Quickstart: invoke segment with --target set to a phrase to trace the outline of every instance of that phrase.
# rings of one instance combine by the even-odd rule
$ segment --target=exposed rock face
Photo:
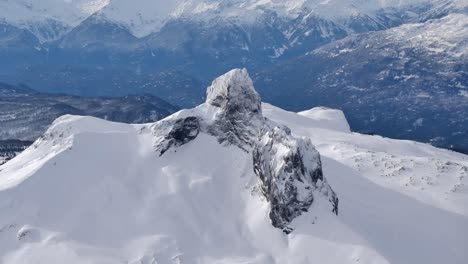
[[[260,98],[253,86],[252,81],[245,69],[236,69],[216,79],[208,89],[205,111],[190,110],[180,115],[188,117],[165,120],[156,124],[153,129],[157,137],[156,144],[156,150],[162,155],[171,148],[179,147],[193,140],[201,133],[205,133],[215,136],[221,144],[234,145],[252,154],[255,174],[257,175],[261,192],[271,204],[270,218],[273,226],[281,229],[286,233],[290,233],[293,229],[288,226],[295,218],[306,212],[318,196],[331,203],[331,211],[338,214],[338,198],[323,176],[320,156],[309,139],[297,138],[293,137],[289,128],[278,126],[271,121],[264,118],[262,114]]]
[[[261,108],[261,101],[260,97],[254,88],[253,83],[246,69],[235,69],[220,77],[213,81],[212,85],[208,87],[206,104],[219,108],[216,114],[215,121],[211,127],[210,132],[219,138],[219,142],[223,143],[235,145],[247,151],[254,145],[254,142],[264,121]]]
[[[173,147],[178,147],[183,145],[193,140],[197,137],[200,132],[200,120],[196,117],[186,117],[188,118],[174,120],[174,121],[166,123],[167,134],[164,137],[156,146],[157,151],[162,155],[168,150]]]
[[[315,195],[321,195],[327,198],[331,203],[333,212],[338,214],[338,198],[323,176],[320,157],[309,139],[297,139],[291,136],[290,129],[283,127],[276,127],[271,130],[266,131],[254,148],[253,155],[254,171],[259,178],[261,183],[260,187],[263,194],[271,204],[270,218],[274,227],[281,228],[286,234],[293,230],[286,226],[295,218],[307,211],[310,206],[314,201]]]

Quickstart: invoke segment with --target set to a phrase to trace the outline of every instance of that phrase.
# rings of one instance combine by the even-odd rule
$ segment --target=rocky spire
[[[169,149],[179,147],[195,139],[201,133],[207,133],[216,137],[220,143],[227,145],[234,145],[252,154],[254,168],[254,172],[257,176],[261,193],[271,203],[270,218],[273,226],[281,229],[286,233],[293,232],[290,223],[308,209],[317,198],[330,204],[330,211],[338,214],[338,198],[323,175],[320,156],[309,139],[297,138],[292,135],[289,128],[281,126],[263,117],[260,97],[255,90],[251,79],[245,69],[235,69],[214,80],[212,84],[207,90],[207,96],[206,105],[210,108],[209,113],[214,113],[214,117],[210,115],[186,116],[182,118],[159,121],[153,130],[159,135],[156,141],[156,148],[162,156]]]
[[[253,83],[246,69],[234,69],[213,81],[211,86],[207,90],[207,96],[206,103],[214,106],[219,107],[225,111],[242,111],[249,112],[253,114],[261,114],[261,101],[260,97],[254,88]]]
[[[288,225],[297,217],[308,210],[311,205],[315,200],[319,196],[330,202],[331,211],[338,214],[338,198],[323,175],[321,161],[319,154],[309,139],[292,137],[290,130],[286,127],[276,127],[262,134],[253,151],[253,157],[254,171],[260,182],[260,189],[262,193],[271,204],[270,217],[273,226],[280,228],[286,233],[293,231]]]
[[[246,69],[235,69],[214,80],[212,84],[207,90],[207,98],[206,103],[219,109],[215,116],[215,120],[210,130],[222,143],[232,144],[238,146],[247,151],[253,146],[253,142],[257,137],[264,120],[261,108],[261,101],[260,97],[254,88],[253,83]]]

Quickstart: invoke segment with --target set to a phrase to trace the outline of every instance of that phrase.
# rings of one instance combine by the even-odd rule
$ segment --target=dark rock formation
[[[246,69],[236,69],[216,79],[208,89],[206,103],[219,109],[216,114],[214,123],[209,129],[211,134],[215,135],[221,143],[223,143],[235,145],[247,151],[253,146],[259,131],[264,122],[261,107],[261,101],[260,97],[256,91]]]
[[[254,172],[258,176],[261,183],[260,188],[262,193],[271,204],[270,218],[274,227],[281,228],[285,233],[289,233],[293,230],[287,226],[291,221],[303,213],[308,211],[316,196],[323,196],[331,202],[333,212],[338,214],[338,198],[323,176],[320,156],[309,139],[297,139],[291,136],[290,130],[287,128],[276,127],[271,130],[266,131],[254,148],[253,153]]]
[[[179,147],[193,140],[197,137],[200,132],[200,120],[196,117],[188,117],[186,118],[174,120],[172,124],[169,125],[169,131],[162,141],[157,144],[156,148],[159,152],[161,156],[168,150],[173,147]]]
[[[319,199],[331,205],[330,211],[338,214],[338,198],[323,175],[320,156],[309,139],[293,137],[289,128],[279,126],[263,117],[261,107],[261,101],[246,70],[236,69],[216,79],[208,89],[206,104],[198,109],[187,110],[172,118],[156,123],[153,128],[156,138],[156,149],[161,156],[171,148],[179,147],[195,139],[199,133],[206,133],[216,137],[222,145],[233,145],[253,155],[254,172],[259,177],[259,188],[271,205],[270,217],[273,226],[282,229],[286,234],[294,231],[288,225],[297,217],[308,210],[315,200]]]

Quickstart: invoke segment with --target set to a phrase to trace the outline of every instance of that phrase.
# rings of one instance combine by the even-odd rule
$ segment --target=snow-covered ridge
[[[208,102],[194,109],[183,110],[155,124],[133,125],[114,123],[89,117],[65,116],[58,119],[43,137],[23,153],[0,167],[0,262],[22,264],[64,262],[72,264],[85,263],[144,263],[263,264],[356,263],[463,263],[466,259],[466,233],[468,229],[466,176],[468,164],[467,156],[408,141],[401,141],[353,133],[345,129],[349,126],[340,111],[318,108],[299,114],[285,111],[267,104],[259,105],[260,101],[245,70],[235,70],[215,80],[208,90]],[[251,122],[244,117],[262,117]],[[258,132],[258,137],[251,137],[250,132]]]

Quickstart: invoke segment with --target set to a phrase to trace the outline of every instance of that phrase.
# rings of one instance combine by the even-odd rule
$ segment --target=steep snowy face
[[[275,127],[262,135],[253,152],[254,170],[261,183],[260,187],[263,194],[271,204],[271,210],[269,215],[274,227],[281,228],[285,233],[289,233],[294,230],[288,226],[293,220],[304,212],[308,211],[316,196],[325,197],[331,203],[332,211],[338,215],[338,198],[323,176],[322,167],[319,153],[315,149],[310,140],[301,138],[297,139],[291,136],[291,132],[288,128],[282,127]]]
[[[258,135],[260,129],[264,122],[261,107],[261,101],[260,97],[254,88],[253,83],[246,69],[235,69],[216,79],[207,90],[207,98],[206,103],[216,109],[212,130],[213,134],[217,134],[220,141],[236,145],[242,148],[253,146],[254,141]]]

